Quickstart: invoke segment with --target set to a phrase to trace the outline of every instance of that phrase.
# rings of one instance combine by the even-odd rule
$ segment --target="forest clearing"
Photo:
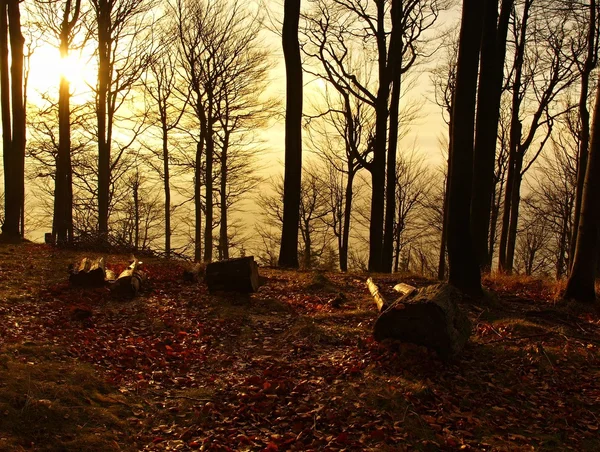
[[[365,285],[367,274],[324,273],[260,268],[262,285],[254,295],[208,293],[205,284],[182,281],[183,263],[152,258],[143,261],[149,283],[133,301],[114,298],[106,288],[69,287],[67,266],[84,255],[39,244],[0,245],[0,450],[258,450],[262,451],[305,450],[599,450],[600,400],[600,315],[592,308],[575,311],[555,302],[556,284],[516,276],[483,280],[495,301],[488,306],[462,305],[473,325],[473,333],[461,356],[446,363],[425,348],[392,342],[376,343],[371,337],[377,309]],[[401,281],[421,288],[429,281],[411,274],[372,275],[384,294],[391,296],[391,286]],[[129,256],[107,255],[107,266],[117,273],[124,268]]]

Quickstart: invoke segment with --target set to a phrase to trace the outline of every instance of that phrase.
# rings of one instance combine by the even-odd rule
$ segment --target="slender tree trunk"
[[[4,183],[4,188],[5,216],[8,211],[14,217],[14,199],[15,199],[13,178],[14,178],[13,166],[12,137],[11,112],[9,66],[8,33],[7,0],[0,0],[0,96],[2,123],[3,145]],[[6,220],[2,227],[3,233],[9,236],[15,234],[14,218],[13,222],[7,224]]]
[[[140,185],[139,180],[139,172],[136,176],[136,180],[133,185],[132,190],[133,188],[134,213],[134,248],[136,251],[139,249],[140,235],[140,217],[139,194],[139,189]]]
[[[340,266],[340,270],[344,272],[348,271],[348,261],[349,241],[351,217],[351,213],[353,198],[353,188],[354,172],[350,169],[348,173],[348,178],[346,183],[344,213],[341,245],[339,253]]]
[[[200,138],[197,144],[196,152],[195,165],[194,190],[195,222],[195,230],[194,241],[195,245],[194,252],[194,258],[196,262],[200,262],[202,259],[202,243],[201,239],[202,235],[202,202],[201,197],[202,175],[202,170],[201,163],[204,144],[204,138],[203,127],[201,126]]]
[[[579,224],[584,182],[587,164],[590,134],[589,126],[590,118],[589,112],[587,106],[590,79],[591,73],[595,66],[597,57],[596,52],[596,0],[590,0],[589,4],[590,18],[587,40],[587,55],[581,75],[581,87],[579,103],[578,107],[579,109],[580,131],[579,136],[580,143],[577,170],[576,198],[575,205],[573,235],[571,242],[569,266],[572,265],[575,252]]]
[[[212,100],[209,98],[208,114],[205,120],[207,129],[205,138],[206,146],[205,163],[206,161],[205,176],[205,224],[204,247],[204,262],[212,262],[213,242],[213,174],[214,152],[213,112],[213,107]]]
[[[167,259],[170,258],[171,250],[171,201],[170,178],[169,153],[168,140],[168,132],[165,121],[163,121],[162,130],[163,171],[164,177],[164,186],[165,204],[164,208],[165,220],[165,255]]]
[[[484,271],[489,271],[491,266],[491,259],[488,252],[488,244],[491,208],[494,185],[494,169],[502,87],[507,34],[510,15],[514,0],[503,0],[500,17],[498,22],[498,0],[486,0],[484,8],[484,23],[481,53],[481,61],[478,94],[478,100],[474,162],[474,172],[471,226],[473,233],[474,246],[478,261]]]
[[[583,195],[574,261],[571,274],[568,281],[565,294],[565,298],[583,302],[592,302],[596,300],[595,288],[596,266],[598,257],[600,225],[600,81],[596,94],[591,144],[589,151]]]
[[[509,250],[508,251],[511,220],[512,202],[515,198],[513,194],[515,187],[515,182],[519,177],[520,169],[516,170],[516,163],[519,157],[518,154],[522,152],[521,147],[522,125],[519,116],[522,99],[521,98],[522,74],[529,16],[529,11],[533,0],[526,0],[524,7],[521,28],[519,32],[519,40],[515,54],[514,67],[515,74],[512,86],[512,96],[510,138],[509,156],[504,208],[500,243],[499,260],[499,272],[512,273],[512,259],[509,266],[508,258]]]
[[[228,227],[227,189],[228,161],[228,154],[229,134],[226,132],[222,150],[221,159],[220,199],[221,208],[220,211],[220,223],[219,248],[221,255],[221,259],[229,259]]]
[[[391,80],[392,86],[389,115],[389,131],[386,191],[385,224],[382,255],[382,271],[391,273],[392,269],[394,250],[394,223],[396,215],[396,165],[399,123],[399,107],[402,84],[402,60],[401,56],[403,51],[402,33],[399,32],[400,20],[403,15],[403,1],[393,1],[391,13],[392,17],[392,31],[391,38],[396,42],[390,42],[390,53],[394,52],[394,58],[390,61],[392,74]]]
[[[70,86],[68,78],[61,73],[59,88],[59,109],[58,113],[59,129],[59,145],[56,163],[53,233],[59,245],[73,245],[73,237],[72,212],[73,206],[71,178],[71,138],[70,107]],[[63,19],[60,32],[60,57],[64,60],[68,58],[72,30],[79,17],[81,0],[76,0],[72,13],[72,0],[67,0],[65,4]]]
[[[470,224],[470,210],[473,182],[473,144],[479,55],[482,26],[482,5],[480,0],[463,0],[463,7],[457,67],[456,84],[453,105],[449,184],[448,225],[449,283],[464,292],[479,297],[482,293],[479,268],[474,252],[470,228],[464,226]]]
[[[383,242],[385,202],[386,154],[388,115],[389,113],[388,106],[390,87],[387,65],[387,51],[385,25],[385,2],[377,1],[377,29],[376,33],[378,53],[378,75],[379,85],[375,105],[376,122],[375,139],[372,163],[372,191],[369,236],[369,256],[368,271],[373,272],[383,272]]]
[[[514,265],[514,257],[518,227],[518,223],[520,202],[520,194],[522,182],[522,176],[521,172],[523,163],[523,152],[517,152],[514,170],[513,187],[512,192],[509,229],[506,256],[506,269],[508,273],[512,273]]]
[[[303,98],[302,67],[298,35],[301,0],[284,0],[284,17],[282,35],[282,41],[286,70],[286,112],[285,135],[285,162],[282,236],[278,264],[283,267],[298,268],[298,239],[302,162],[302,129],[301,125]]]
[[[490,223],[489,242],[488,247],[489,245],[489,258],[491,263],[494,255],[494,250],[496,242],[497,234],[497,226],[500,210],[500,205],[504,188],[503,178],[496,182],[500,184],[500,187],[496,195],[496,189],[494,192],[492,202],[492,209]]]
[[[442,225],[440,247],[438,265],[438,279],[442,281],[446,279],[446,262],[447,240],[448,218],[448,206],[449,200],[450,180],[451,150],[449,147],[447,163],[447,173],[446,177],[443,202]],[[449,129],[450,129],[449,140],[451,140],[452,128],[450,120]]]
[[[305,224],[305,230],[304,245],[303,266],[305,270],[311,268],[311,250],[312,244],[310,232],[309,228],[310,226],[308,220]]]
[[[96,103],[97,107],[98,161],[98,218],[99,238],[100,242],[106,242],[108,238],[109,199],[110,183],[110,142],[108,138],[108,126],[107,122],[108,104],[108,94],[110,83],[110,57],[111,47],[110,40],[111,18],[106,2],[102,1],[97,15],[98,37],[98,89]]]
[[[10,0],[8,4],[8,23],[11,57],[10,80],[12,119],[12,139],[10,151],[11,155],[10,161],[12,165],[4,170],[13,173],[10,177],[11,187],[10,191],[5,190],[6,205],[5,220],[3,227],[3,234],[14,239],[21,237],[21,221],[23,212],[24,192],[24,175],[26,135],[25,112],[23,86],[24,40],[21,30],[21,23],[19,3],[17,0]]]

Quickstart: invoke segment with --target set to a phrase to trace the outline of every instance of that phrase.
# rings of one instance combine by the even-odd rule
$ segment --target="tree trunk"
[[[56,162],[54,211],[53,224],[53,232],[57,245],[73,245],[73,235],[72,212],[73,206],[71,178],[71,147],[70,98],[70,87],[68,78],[61,73],[59,88],[59,109],[58,113],[59,131],[59,147]],[[79,17],[81,0],[76,0],[73,12],[71,0],[66,0],[60,34],[60,56],[63,60],[68,58],[72,30]]]
[[[518,227],[518,223],[520,202],[520,195],[522,180],[522,175],[521,173],[523,161],[523,152],[517,152],[514,170],[513,186],[511,204],[509,229],[506,256],[506,270],[509,274],[512,273],[514,265],[514,257]]]
[[[438,278],[441,282],[446,279],[446,262],[447,240],[448,218],[448,205],[449,201],[450,179],[451,150],[449,149],[447,164],[447,173],[444,193],[442,219],[442,225],[440,247],[438,266]],[[452,129],[450,124],[450,136]]]
[[[391,10],[392,20],[392,33],[390,39],[390,52],[394,57],[389,63],[392,74],[391,80],[392,86],[389,116],[389,132],[387,168],[385,222],[382,256],[382,270],[391,274],[394,254],[394,225],[396,214],[396,165],[399,123],[399,107],[402,84],[402,58],[403,48],[402,33],[400,33],[400,20],[403,15],[402,1],[393,1]]]
[[[498,0],[486,0],[484,8],[484,21],[481,51],[481,60],[477,104],[476,139],[475,138],[473,196],[471,210],[471,228],[473,232],[474,249],[480,266],[486,271],[490,271],[491,259],[488,252],[488,244],[491,208],[494,185],[494,168],[497,139],[497,132],[500,115],[500,106],[508,25],[513,4],[513,0],[503,0],[500,18],[498,22]]]
[[[168,131],[166,126],[163,122],[162,131],[163,168],[164,180],[164,186],[165,204],[164,208],[165,216],[165,255],[167,259],[170,258],[171,250],[171,202],[170,179],[169,153],[168,142]]]
[[[110,12],[105,1],[101,1],[97,15],[98,37],[98,90],[96,103],[98,150],[98,218],[99,242],[106,242],[108,238],[109,199],[110,183],[110,143],[108,139],[108,126],[107,122],[108,102],[108,94],[110,83],[110,56],[111,48],[110,37],[111,23]]]
[[[371,176],[372,176],[372,190],[369,235],[369,254],[368,271],[373,272],[383,272],[383,242],[385,201],[386,155],[388,115],[388,104],[390,88],[387,65],[387,52],[385,24],[385,2],[377,1],[377,29],[376,34],[378,54],[378,79],[379,85],[375,103],[376,124]]]
[[[142,288],[144,283],[146,280],[146,273],[139,269],[141,264],[134,256],[134,260],[128,268],[124,270],[110,286],[111,293],[116,296],[124,298],[134,298]]]
[[[574,216],[574,223],[569,256],[569,268],[572,264],[576,246],[584,184],[587,164],[590,134],[589,125],[590,117],[587,105],[591,72],[595,68],[597,56],[596,41],[596,0],[590,0],[589,6],[590,14],[587,42],[587,55],[581,75],[581,87],[579,103],[580,134],[579,135],[580,143],[577,168],[577,175],[576,196]]]
[[[213,186],[214,182],[213,177],[214,149],[213,112],[213,103],[209,93],[207,117],[205,118],[207,130],[206,133],[206,147],[205,160],[206,164],[205,173],[205,224],[204,247],[204,262],[208,263],[212,261],[213,245]]]
[[[283,267],[298,268],[298,237],[302,163],[302,146],[301,127],[303,99],[302,66],[298,36],[298,31],[301,0],[284,0],[284,17],[282,33],[282,41],[286,70],[286,112],[285,135],[285,163],[283,209],[283,220],[280,252],[278,264]]]
[[[220,210],[220,222],[219,247],[221,260],[229,258],[228,227],[227,189],[227,181],[228,169],[227,165],[229,137],[229,133],[226,131],[223,143],[221,157],[220,202],[221,205]]]
[[[10,86],[12,122],[12,137],[10,149],[10,166],[4,168],[5,173],[10,172],[9,183],[5,188],[5,217],[3,227],[3,235],[8,238],[17,240],[21,237],[21,223],[24,195],[24,171],[26,130],[25,121],[25,109],[23,95],[23,82],[24,40],[21,30],[21,25],[19,4],[18,0],[10,0],[8,4],[8,24],[11,60],[10,75]]]
[[[474,252],[470,228],[464,226],[470,224],[470,208],[473,184],[473,145],[478,68],[479,58],[479,44],[481,40],[482,24],[481,18],[482,6],[480,0],[463,0],[463,7],[457,67],[456,84],[453,105],[449,184],[448,233],[447,237],[449,260],[449,283],[464,292],[479,297],[482,293],[479,267]]]
[[[591,144],[589,151],[583,195],[574,261],[571,274],[568,281],[564,297],[568,299],[573,299],[580,302],[592,302],[596,300],[595,288],[596,266],[598,257],[600,224],[600,81],[596,93]]]
[[[201,175],[202,171],[201,166],[201,160],[203,149],[204,137],[204,133],[201,131],[200,137],[196,149],[195,167],[194,188],[194,202],[195,214],[194,255],[195,261],[202,261],[202,243],[201,239],[202,231],[202,211],[201,188],[201,183],[202,179]]]
[[[2,123],[3,145],[4,183],[4,201],[5,205],[4,210],[5,214],[14,210],[14,204],[13,183],[14,173],[9,169],[13,168],[12,135],[9,66],[8,33],[7,0],[0,0],[0,96]],[[5,224],[6,220],[2,228],[4,234],[11,235],[15,235],[15,224]],[[14,217],[11,221],[14,223]]]
[[[353,184],[354,174],[353,170],[349,169],[347,182],[346,183],[344,213],[341,246],[339,252],[340,270],[344,272],[348,271],[349,234],[350,235],[351,212],[353,199]]]
[[[133,190],[134,212],[134,241],[133,246],[136,251],[139,249],[140,216],[139,195],[139,189],[140,185],[139,180],[139,172],[136,176],[136,180],[133,185]]]

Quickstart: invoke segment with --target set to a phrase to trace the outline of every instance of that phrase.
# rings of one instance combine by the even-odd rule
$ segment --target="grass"
[[[60,349],[48,346],[23,345],[6,349],[0,356],[0,450],[18,450],[31,449],[49,451],[77,450],[83,451],[136,450],[139,446],[132,440],[134,436],[126,420],[131,415],[130,406],[131,402],[100,378],[91,366],[76,362],[70,358]]]

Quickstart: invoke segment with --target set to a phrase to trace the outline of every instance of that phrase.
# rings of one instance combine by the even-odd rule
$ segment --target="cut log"
[[[388,307],[389,304],[380,293],[377,285],[373,282],[372,278],[369,277],[366,282],[366,284],[370,292],[373,297],[376,304],[379,312],[381,312]]]
[[[418,290],[414,287],[404,283],[399,283],[393,287],[393,290],[399,293],[404,296],[407,296],[417,291]]]
[[[205,271],[205,265],[202,263],[195,263],[183,270],[183,280],[191,282],[197,282],[203,278]]]
[[[110,286],[111,291],[114,295],[125,298],[132,298],[136,296],[138,292],[142,289],[143,285],[146,280],[146,274],[140,268],[141,262],[134,257],[130,266],[122,272],[119,276]]]
[[[109,283],[112,282],[114,282],[117,278],[117,277],[113,270],[107,269],[105,271],[106,275],[105,276],[105,281]]]
[[[446,284],[437,284],[420,289],[399,298],[380,314],[374,326],[374,337],[378,342],[388,338],[424,346],[435,351],[443,359],[448,359],[457,355],[462,351],[471,333],[471,324],[467,317],[460,309],[458,303],[463,295],[458,290]]]
[[[104,285],[105,281],[105,258],[101,257],[96,259],[92,259],[85,257],[75,266],[73,266],[70,272],[69,281],[71,285],[89,287],[98,287]]]
[[[254,256],[232,259],[211,263],[206,266],[205,273],[205,281],[210,292],[221,291],[232,291],[244,293],[255,292],[259,286],[258,266],[254,260]]]

